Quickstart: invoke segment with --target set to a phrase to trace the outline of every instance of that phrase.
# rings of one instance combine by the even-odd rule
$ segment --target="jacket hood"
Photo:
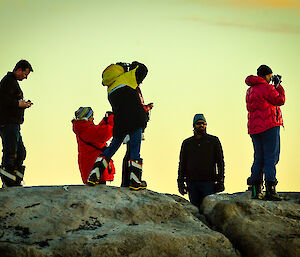
[[[245,80],[245,83],[249,86],[251,87],[256,85],[259,84],[267,84],[266,80],[264,78],[257,76],[252,75],[248,76]]]
[[[73,128],[74,133],[78,135],[79,135],[84,128],[91,126],[92,123],[88,121],[84,120],[74,120],[76,119],[72,120]]]
[[[111,64],[113,65],[110,65],[103,71],[102,76],[102,85],[108,87],[108,92],[109,92],[113,89],[119,85],[123,84],[135,89],[138,87],[135,74],[136,74],[136,70],[138,66],[134,69],[127,72],[124,72],[124,70],[122,66],[115,64]]]

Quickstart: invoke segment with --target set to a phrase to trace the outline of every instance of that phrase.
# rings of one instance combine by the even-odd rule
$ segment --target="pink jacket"
[[[251,87],[247,90],[246,99],[248,114],[248,134],[256,134],[261,133],[271,128],[278,126],[283,125],[282,113],[279,106],[283,105],[285,102],[285,92],[282,86],[278,85],[276,89],[274,85],[268,83],[261,77],[250,75],[245,79],[245,83]]]

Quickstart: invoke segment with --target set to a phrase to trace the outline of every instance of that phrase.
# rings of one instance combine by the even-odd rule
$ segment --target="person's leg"
[[[251,169],[251,173],[250,180],[253,181],[258,182],[262,182],[263,171],[264,163],[264,157],[263,144],[261,136],[261,134],[254,134],[256,135],[251,135],[254,151],[254,160]]]
[[[275,127],[271,129],[270,129],[265,132],[264,133],[263,137],[264,143],[264,155],[265,157],[264,162],[265,178],[266,192],[265,199],[268,200],[277,201],[281,201],[283,198],[278,195],[276,191],[277,180],[276,177],[276,164],[277,164],[279,160],[280,148],[280,127]]]
[[[199,182],[200,196],[203,200],[204,197],[215,193],[215,183],[213,182]]]
[[[122,170],[122,178],[121,187],[129,187],[129,162],[130,158],[129,141],[126,145],[126,151],[125,155],[123,159]]]
[[[107,149],[103,151],[103,152],[96,160],[92,170],[87,180],[87,184],[91,186],[98,184],[103,173],[108,167],[109,162],[112,157],[119,148],[122,143],[125,136],[123,137],[114,137],[111,143]]]
[[[142,167],[143,161],[140,157],[140,151],[142,135],[142,129],[140,128],[131,133],[130,134],[129,148],[130,154],[129,168],[130,176],[130,183],[129,188],[135,190],[146,189],[147,185],[146,181],[142,181]]]
[[[5,186],[12,186],[16,185],[16,179],[15,172],[14,172],[17,153],[18,146],[18,142],[20,138],[20,126],[18,125],[9,124],[4,126],[1,129],[1,134],[3,149],[2,165],[1,172],[1,178],[4,185]]]
[[[23,163],[26,158],[26,149],[23,143],[22,136],[20,135],[17,147],[17,154],[15,162],[15,166],[16,180],[16,185],[21,185],[21,183],[23,179],[25,171],[25,166],[23,166]]]
[[[201,193],[199,189],[199,182],[197,181],[188,181],[186,182],[187,186],[187,189],[190,202],[194,205],[199,209],[202,201],[203,199],[201,195]]]
[[[275,127],[265,131],[262,135],[263,142],[264,160],[264,165],[265,181],[270,181],[275,182],[276,180],[276,164],[277,164],[279,160],[280,148],[280,127]]]
[[[141,159],[140,156],[141,143],[142,137],[142,129],[140,128],[131,133],[130,134],[129,148],[130,150],[130,159],[133,160],[139,160]]]

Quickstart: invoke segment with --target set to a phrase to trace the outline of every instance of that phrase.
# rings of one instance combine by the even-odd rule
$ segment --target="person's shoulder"
[[[219,141],[219,138],[216,136],[209,134],[205,135],[207,136],[207,138],[213,141]]]
[[[183,144],[188,143],[192,141],[194,137],[192,136],[188,138],[186,138],[183,142]]]
[[[8,72],[2,79],[0,83],[2,85],[11,84],[15,84],[16,82],[16,80],[12,72]]]

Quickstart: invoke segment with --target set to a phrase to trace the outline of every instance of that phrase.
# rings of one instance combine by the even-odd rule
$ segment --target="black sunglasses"
[[[195,125],[207,125],[207,123],[205,122],[196,122]]]

